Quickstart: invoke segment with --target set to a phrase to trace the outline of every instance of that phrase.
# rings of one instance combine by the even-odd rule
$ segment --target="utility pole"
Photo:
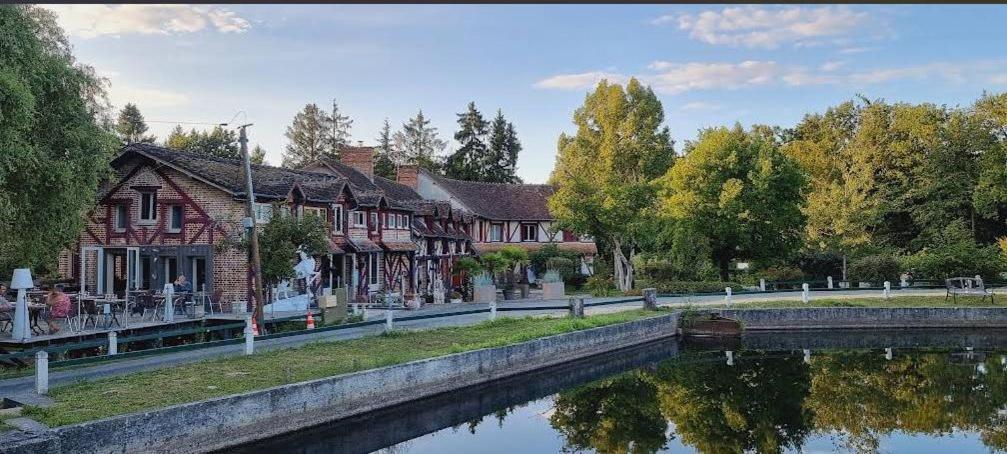
[[[239,125],[239,141],[244,165],[247,200],[246,209],[246,226],[250,228],[251,248],[251,265],[253,277],[256,322],[261,332],[265,332],[263,305],[264,304],[258,234],[255,221],[254,208],[254,195],[250,157],[248,152],[247,145],[246,127],[253,125],[251,124]]]

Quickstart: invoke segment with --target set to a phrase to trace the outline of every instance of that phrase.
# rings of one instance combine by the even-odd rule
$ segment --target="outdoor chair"
[[[216,313],[225,313],[224,309],[223,294],[222,290],[218,289],[213,291],[211,296],[207,301],[207,307],[211,315],[215,313],[214,309],[215,305],[217,307]]]
[[[150,316],[150,321],[154,321],[162,311],[161,310],[161,303],[155,299],[153,294],[149,293],[146,293],[138,295],[138,305],[140,306],[141,322],[147,319],[148,313]]]
[[[13,321],[12,316],[13,310],[9,311],[4,311],[0,312],[0,332],[11,331],[13,330]]]
[[[982,279],[978,277],[973,278],[967,277],[956,277],[946,279],[946,288],[947,292],[945,302],[950,297],[957,304],[957,296],[981,296],[983,302],[988,295],[990,299],[991,304],[995,304],[993,291],[986,288]]]

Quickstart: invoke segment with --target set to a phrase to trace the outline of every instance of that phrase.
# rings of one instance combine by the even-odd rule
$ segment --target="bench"
[[[945,302],[949,298],[953,298],[954,302],[957,302],[957,295],[968,296],[981,296],[983,300],[988,296],[992,304],[994,304],[994,294],[992,290],[985,287],[982,279],[978,277],[956,277],[946,279],[946,286],[947,292]]]

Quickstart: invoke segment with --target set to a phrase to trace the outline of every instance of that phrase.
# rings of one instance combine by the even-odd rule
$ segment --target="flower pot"
[[[450,303],[455,304],[459,304],[463,301],[462,300],[461,298],[456,298],[458,299],[452,298],[454,299],[450,299]]]
[[[565,287],[563,282],[545,282],[542,284],[543,294],[543,298],[548,300],[551,299],[563,299],[565,296]]]
[[[473,302],[480,303],[488,303],[492,302],[496,300],[496,287],[492,285],[486,286],[478,286],[474,287],[474,291]]]
[[[502,290],[504,300],[514,300],[515,298],[515,293],[514,289],[510,288],[506,288]]]
[[[522,283],[518,285],[520,290],[521,299],[528,299],[530,294],[530,285],[527,283]]]

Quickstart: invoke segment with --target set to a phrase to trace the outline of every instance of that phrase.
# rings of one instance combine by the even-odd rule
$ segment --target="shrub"
[[[967,277],[979,275],[988,280],[996,279],[999,273],[1005,269],[1005,262],[998,245],[982,246],[974,241],[971,231],[960,223],[952,223],[933,239],[933,245],[903,259],[904,267],[913,272],[914,278],[934,280],[941,280],[951,277]]]
[[[529,254],[529,261],[537,276],[541,276],[542,274],[550,269],[555,269],[559,271],[565,281],[579,271],[578,266],[580,262],[580,257],[578,253],[559,249],[555,243],[551,243],[545,245],[540,249]]]
[[[781,265],[783,266],[771,266],[754,273],[755,277],[764,279],[768,282],[789,281],[796,281],[803,280],[805,276],[801,269],[791,266]]]
[[[863,282],[880,283],[884,281],[897,281],[901,273],[901,267],[899,261],[894,255],[883,254],[865,256],[854,260],[849,264],[848,271],[849,279]]]
[[[836,278],[842,276],[842,255],[835,252],[827,251],[803,251],[797,256],[795,261],[797,266],[806,278],[813,280],[824,280],[829,276]]]
[[[616,289],[612,275],[595,274],[587,278],[584,288],[594,296],[611,296],[616,293]]]
[[[641,285],[640,288],[655,287],[660,294],[681,293],[708,293],[723,292],[726,287],[731,287],[733,291],[739,291],[744,289],[744,285],[736,282],[708,281],[668,281],[664,282],[650,282],[645,286]]]
[[[584,274],[578,272],[569,277],[564,279],[564,282],[575,289],[580,289],[585,286],[588,276]]]

